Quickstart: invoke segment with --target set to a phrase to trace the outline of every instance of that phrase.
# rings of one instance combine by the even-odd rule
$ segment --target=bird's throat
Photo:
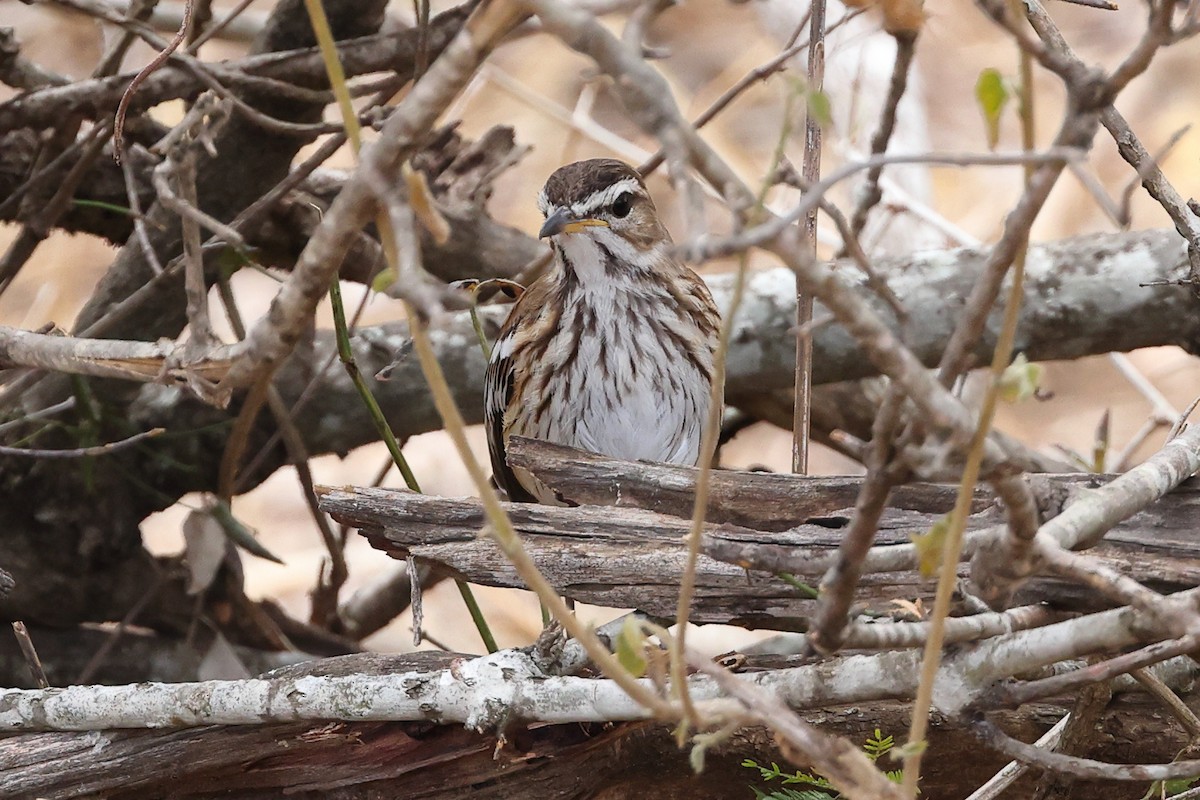
[[[661,249],[657,247],[646,250],[639,249],[622,237],[604,229],[593,229],[587,233],[561,236],[556,244],[556,265],[567,282],[576,281],[585,288],[602,288],[609,284],[648,278],[663,256]]]

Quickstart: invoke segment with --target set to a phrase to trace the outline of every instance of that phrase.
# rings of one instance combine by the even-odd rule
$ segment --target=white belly
[[[671,342],[653,334],[649,326],[633,323],[620,314],[624,329],[617,330],[614,316],[598,336],[581,337],[574,359],[565,350],[575,343],[566,341],[563,349],[549,361],[567,365],[569,381],[554,384],[565,388],[551,396],[549,413],[541,417],[538,435],[547,440],[621,459],[695,465],[699,457],[700,441],[709,403],[709,382],[684,354],[671,348]],[[607,371],[600,366],[603,359],[609,366]],[[636,336],[637,347],[630,345]]]

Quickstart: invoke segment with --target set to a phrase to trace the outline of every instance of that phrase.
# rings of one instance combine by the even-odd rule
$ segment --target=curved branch
[[[0,105],[0,133],[21,129],[53,126],[69,115],[95,120],[113,113],[133,75],[124,74],[106,78],[84,80],[25,93]],[[339,43],[339,52],[347,77],[385,71],[410,72],[419,46],[419,33],[411,29],[392,33],[366,36]],[[280,80],[304,86],[327,85],[326,74],[317,47],[309,47],[218,62],[222,76],[243,75]],[[172,99],[195,99],[206,87],[194,72],[169,66],[149,77],[140,87],[130,106],[131,114]],[[439,52],[459,30],[474,4],[466,3],[434,17],[425,34],[430,54]]]

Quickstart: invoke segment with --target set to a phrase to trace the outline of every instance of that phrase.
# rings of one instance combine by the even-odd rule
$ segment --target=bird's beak
[[[569,209],[561,208],[548,217],[539,231],[538,238],[544,238],[563,233],[574,233],[589,227],[609,227],[608,221],[593,218],[575,219]]]

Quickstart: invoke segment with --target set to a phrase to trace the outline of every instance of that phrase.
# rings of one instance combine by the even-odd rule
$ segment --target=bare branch
[[[688,659],[692,666],[711,678],[722,690],[743,703],[755,718],[776,733],[785,752],[793,763],[811,765],[829,779],[845,797],[865,800],[888,799],[898,800],[903,797],[898,786],[890,781],[864,753],[844,738],[831,735],[805,722],[774,695],[737,676],[705,659],[693,656]]]
[[[1142,764],[1134,765],[1109,763],[1055,753],[1026,744],[1010,737],[989,721],[982,720],[973,725],[973,731],[985,745],[1017,760],[1042,768],[1076,777],[1097,780],[1128,781],[1161,781],[1182,778],[1192,778],[1200,773],[1200,760],[1178,761],[1165,764]]]
[[[489,4],[458,34],[385,124],[378,143],[365,154],[357,176],[344,187],[297,261],[297,266],[274,300],[268,318],[254,327],[238,350],[237,360],[221,385],[227,391],[250,383],[262,370],[273,371],[293,347],[358,232],[372,216],[375,209],[371,191],[364,176],[395,173],[401,160],[411,154],[425,132],[432,127],[441,111],[462,88],[481,61],[510,29],[509,20]]]

